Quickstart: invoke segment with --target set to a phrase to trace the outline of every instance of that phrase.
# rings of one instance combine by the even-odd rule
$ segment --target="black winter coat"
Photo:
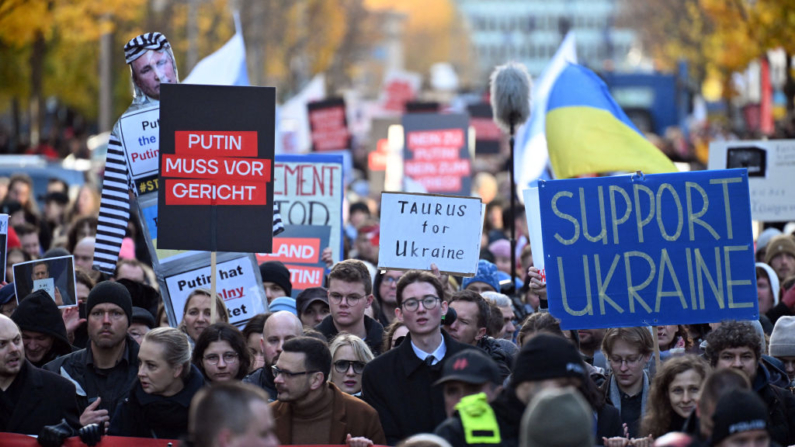
[[[382,345],[383,333],[383,327],[381,323],[365,315],[364,318],[364,324],[367,335],[364,340],[370,349],[374,356],[380,355]],[[339,332],[333,322],[332,316],[328,315],[322,322],[314,328],[322,333],[330,343]]]
[[[760,363],[753,385],[754,389],[765,403],[768,409],[769,425],[769,432],[773,441],[781,445],[789,446],[795,444],[795,395],[788,391],[770,383],[771,376],[766,367]]]
[[[81,414],[90,403],[100,396],[101,400],[99,408],[107,410],[109,415],[113,415],[117,407],[127,396],[133,384],[137,382],[139,344],[127,334],[125,351],[120,362],[108,372],[101,375],[93,367],[93,357],[89,347],[57,359],[45,365],[43,369],[58,374],[74,383],[76,389],[78,406]]]
[[[188,417],[190,404],[193,397],[204,385],[202,373],[195,365],[191,365],[192,371],[185,381],[184,389],[173,396],[168,397],[144,393],[139,381],[135,383],[128,396],[117,408],[108,430],[108,435],[117,436],[147,438],[178,439],[188,433]]]
[[[362,398],[378,412],[388,445],[394,445],[399,441],[414,434],[432,432],[446,417],[442,388],[431,385],[440,378],[444,362],[457,353],[467,349],[477,348],[457,342],[442,329],[446,350],[445,358],[434,366],[428,366],[417,357],[410,342],[410,335],[397,347],[385,353],[368,363],[363,374]]]
[[[498,340],[487,336],[482,338],[478,342],[477,347],[481,349],[491,357],[497,364],[503,381],[509,376],[511,375],[513,364],[514,354],[519,350],[514,350],[513,352],[509,352],[505,345],[501,344]]]
[[[63,418],[75,429],[80,428],[78,407],[75,396],[75,387],[71,382],[55,374],[36,368],[26,360],[23,366],[24,373],[23,391],[15,408],[8,421],[2,421],[6,432],[33,435],[38,435],[44,426],[59,424]]]

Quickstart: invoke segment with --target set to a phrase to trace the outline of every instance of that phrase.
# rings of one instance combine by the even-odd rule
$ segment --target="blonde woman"
[[[330,345],[330,349],[332,357],[332,368],[330,381],[336,385],[342,392],[356,396],[360,395],[362,387],[362,373],[366,364],[370,362],[374,357],[371,351],[365,342],[360,338],[354,335],[344,332],[337,335],[332,341]]]

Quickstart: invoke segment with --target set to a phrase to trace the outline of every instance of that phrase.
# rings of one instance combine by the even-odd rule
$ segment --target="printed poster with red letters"
[[[476,155],[492,155],[500,153],[500,147],[502,136],[502,132],[493,120],[493,112],[490,104],[486,102],[469,105],[467,109],[470,116],[470,122],[475,131],[476,138],[475,149]]]
[[[272,243],[271,223],[273,218],[273,171],[275,119],[275,89],[267,87],[242,87],[165,84],[161,87],[160,140],[160,164],[158,202],[158,249],[242,252],[270,252]]]
[[[286,225],[284,231],[273,239],[273,254],[257,254],[257,262],[280,261],[288,268],[291,277],[292,291],[292,297],[296,298],[299,293],[307,288],[323,286],[326,266],[322,259],[322,251],[329,246],[329,237],[331,230],[331,226],[313,225]]]
[[[468,133],[469,117],[461,114],[407,114],[402,117],[404,132],[404,177],[410,178],[424,187],[427,193],[438,193],[458,195],[469,195],[471,191],[471,162],[468,145]]]
[[[346,106],[343,98],[332,98],[321,101],[311,102],[307,104],[309,122],[312,145],[313,152],[322,152],[346,150],[351,148],[351,134],[348,129],[346,113]]]

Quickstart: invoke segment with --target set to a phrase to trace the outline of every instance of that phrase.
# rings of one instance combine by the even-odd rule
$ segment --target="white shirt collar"
[[[443,335],[440,344],[432,353],[428,353],[418,348],[411,340],[411,346],[415,354],[419,359],[424,361],[428,356],[433,355],[435,359],[432,364],[434,365],[440,362],[444,357],[446,353],[446,346]]]

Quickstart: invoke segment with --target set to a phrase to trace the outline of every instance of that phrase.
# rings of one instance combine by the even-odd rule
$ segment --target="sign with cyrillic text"
[[[549,309],[565,329],[624,327],[651,325],[695,324],[731,320],[758,320],[758,308],[748,178],[746,169],[733,169],[669,174],[637,175],[539,182],[539,194]]]
[[[437,265],[440,271],[461,276],[471,277],[477,272],[483,220],[483,210],[481,198],[383,192],[381,198],[380,244],[378,268],[383,269],[410,270],[411,269],[430,270],[432,263]]]
[[[409,178],[423,186],[426,192],[462,195],[469,195],[471,191],[471,163],[468,145],[468,131],[469,119],[466,115],[446,114],[408,114],[403,116],[402,122],[404,129],[404,178]]]
[[[275,90],[271,88],[186,85],[163,86],[160,116],[160,161],[158,203],[158,249],[197,250],[239,252],[270,252],[272,239],[274,130],[275,120]]]

